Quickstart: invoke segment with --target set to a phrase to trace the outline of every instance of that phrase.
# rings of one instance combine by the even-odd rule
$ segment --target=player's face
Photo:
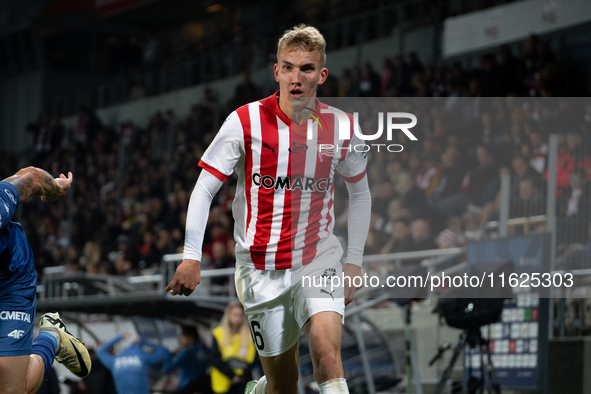
[[[301,49],[293,48],[285,48],[279,52],[278,62],[274,67],[275,78],[280,86],[280,98],[315,97],[318,85],[322,84],[326,79],[328,74],[328,70],[322,66],[320,53],[316,50],[309,52]]]

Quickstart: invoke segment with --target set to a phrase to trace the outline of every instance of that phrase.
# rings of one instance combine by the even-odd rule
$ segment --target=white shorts
[[[310,279],[303,279],[307,287],[302,287],[302,278],[316,278],[316,283],[320,283],[319,278],[335,275],[342,277],[342,267],[340,260],[342,253],[340,249],[332,253],[328,253],[320,259],[302,267],[284,270],[260,270],[237,264],[235,278],[235,282],[238,296],[244,307],[255,345],[260,356],[271,357],[284,353],[293,347],[300,338],[303,326],[314,314],[327,311],[334,311],[344,317],[345,306],[342,287],[332,289],[329,281],[326,287],[309,287]]]

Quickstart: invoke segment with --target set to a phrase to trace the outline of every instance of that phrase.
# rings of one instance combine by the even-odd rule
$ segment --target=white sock
[[[55,352],[56,351],[57,353],[57,348],[58,350],[61,344],[61,338],[58,332],[51,330],[46,330],[43,332],[46,332],[54,336],[56,339],[57,344]]]
[[[265,375],[263,375],[257,382],[257,383],[254,388],[253,393],[254,394],[265,394],[265,390],[267,385],[267,380]]]
[[[345,378],[336,378],[338,379],[333,379],[325,382],[319,385],[319,394],[349,394],[348,388],[346,382]]]

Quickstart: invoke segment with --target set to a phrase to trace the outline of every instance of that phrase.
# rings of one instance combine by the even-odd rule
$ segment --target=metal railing
[[[527,235],[530,231],[530,225],[541,224],[546,223],[547,220],[546,215],[537,215],[535,216],[526,217],[507,219],[507,227],[512,228],[516,227],[523,226],[523,233]],[[500,221],[489,221],[484,224],[484,229],[489,231],[492,230],[498,230],[500,226]]]
[[[89,274],[77,272],[67,272],[64,266],[45,268],[41,285],[37,288],[39,297],[44,299],[53,298],[83,297],[89,295],[102,295],[106,296],[128,292],[162,292],[174,276],[176,269],[182,260],[182,254],[170,254],[163,257],[160,269],[160,273],[127,277],[111,275]],[[233,279],[236,268],[223,268],[225,269],[207,270],[201,270],[201,281],[193,294],[200,296],[204,295],[237,298]],[[451,248],[377,255],[370,255],[363,258],[364,263],[376,262],[391,263],[394,268],[406,260],[426,259],[421,263],[430,270],[436,270],[437,261],[432,258],[446,256],[450,257],[460,255],[465,252],[465,248]],[[213,278],[228,279],[227,285],[217,285],[210,283]],[[88,293],[89,288],[93,289],[92,293]]]

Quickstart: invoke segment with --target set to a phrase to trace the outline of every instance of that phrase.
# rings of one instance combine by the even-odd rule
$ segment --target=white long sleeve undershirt
[[[371,195],[366,174],[361,180],[355,183],[351,183],[345,182],[349,196],[348,221],[348,240],[347,255],[345,260],[345,264],[353,264],[358,266],[362,266],[362,261],[364,248],[369,231],[371,215]]]
[[[191,195],[188,207],[186,222],[185,244],[184,247],[183,259],[197,260],[201,262],[203,240],[210,209],[214,196],[220,189],[223,184],[221,180],[206,170],[202,170],[195,187]]]

